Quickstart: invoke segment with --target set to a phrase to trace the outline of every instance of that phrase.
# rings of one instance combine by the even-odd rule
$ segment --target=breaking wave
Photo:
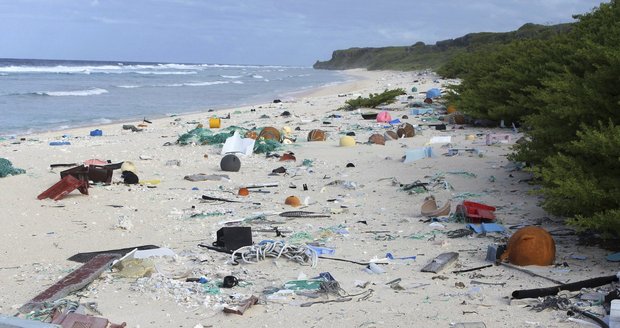
[[[52,91],[36,92],[32,94],[46,96],[88,96],[99,95],[103,94],[108,93],[108,90],[99,88],[94,88],[90,89],[81,90],[63,91]]]

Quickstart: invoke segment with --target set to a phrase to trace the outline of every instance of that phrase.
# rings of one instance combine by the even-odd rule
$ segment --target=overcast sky
[[[76,59],[239,64],[311,65],[317,60],[328,60],[333,50],[355,47],[373,47],[393,45],[410,45],[420,41],[431,45],[440,40],[455,38],[471,32],[502,32],[516,29],[525,23],[554,24],[573,21],[572,15],[589,12],[602,2],[597,0],[438,0],[430,1],[408,0],[316,0],[310,1],[290,0],[59,0],[0,0],[0,58]]]

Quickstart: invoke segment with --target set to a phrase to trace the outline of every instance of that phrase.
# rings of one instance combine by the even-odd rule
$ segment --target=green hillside
[[[429,45],[419,42],[411,46],[401,46],[374,48],[354,48],[334,51],[330,60],[326,61],[317,61],[313,66],[314,68],[334,70],[360,68],[365,68],[371,70],[398,70],[437,69],[461,53],[475,51],[480,49],[509,43],[516,40],[529,39],[547,39],[570,30],[572,24],[562,24],[550,26],[531,24],[525,24],[516,31],[497,33],[484,32],[480,33],[473,33],[454,39],[439,41],[434,45]]]

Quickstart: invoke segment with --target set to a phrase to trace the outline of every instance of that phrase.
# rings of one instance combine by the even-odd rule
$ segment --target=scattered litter
[[[451,210],[451,203],[449,199],[442,207],[438,207],[435,200],[434,196],[430,196],[426,197],[424,202],[421,207],[421,215],[428,217],[433,217],[449,215]]]
[[[470,223],[466,225],[466,226],[473,231],[478,234],[494,232],[504,233],[506,230],[502,225],[495,223],[486,223],[476,224]]]
[[[254,150],[255,140],[251,138],[241,138],[237,129],[233,135],[226,139],[222,148],[221,155],[229,154],[234,153],[240,153],[244,155],[248,156],[252,154]]]
[[[268,257],[272,257],[278,259],[283,256],[293,261],[303,264],[310,263],[314,268],[318,261],[318,253],[306,245],[292,245],[282,241],[271,241],[267,240],[255,245],[241,247],[233,252],[231,259],[233,263],[237,263],[237,257],[240,257],[241,261],[245,263],[256,263],[259,261],[264,260]]]
[[[233,307],[229,306],[224,307],[223,312],[228,313],[243,315],[245,311],[251,307],[253,305],[257,304],[258,300],[257,296],[252,295],[251,297],[240,302],[239,303],[238,305]]]
[[[610,254],[606,256],[606,260],[610,261],[611,262],[620,262],[620,252],[616,253]]]
[[[323,214],[319,214],[314,212],[302,211],[287,211],[285,212],[281,212],[278,216],[285,217],[300,217],[315,218],[319,218],[330,217],[330,215]]]
[[[45,303],[61,299],[70,293],[84,287],[99,277],[99,275],[109,267],[111,263],[119,257],[117,254],[102,254],[96,256],[81,266],[35,297],[21,307],[19,312],[26,313],[41,308]]]
[[[487,134],[485,140],[487,146],[488,146],[499,143],[507,144],[511,142],[511,135],[509,134],[499,134],[495,133],[493,134]]]
[[[228,175],[218,174],[212,174],[208,175],[203,173],[199,173],[199,174],[188,175],[184,177],[185,180],[194,181],[192,182],[201,181],[230,181],[230,177]]]
[[[443,253],[434,258],[434,259],[421,270],[423,272],[428,272],[437,273],[439,272],[454,262],[458,259],[459,254],[455,252],[449,252],[447,253]]]
[[[53,141],[48,143],[50,144],[48,145],[53,146],[57,146],[70,145],[72,144],[68,141]]]
[[[398,257],[394,257],[392,253],[386,253],[386,258],[387,258],[391,260],[415,260],[416,258],[416,256]]]
[[[378,266],[377,264],[373,263],[369,263],[365,269],[363,270],[367,272],[367,273],[374,274],[380,274],[385,273],[385,270]]]
[[[23,174],[26,172],[24,169],[15,168],[9,160],[4,158],[0,158],[0,177],[6,177],[10,175],[14,175]]]
[[[409,150],[406,151],[405,156],[404,163],[410,163],[424,158],[428,158],[432,157],[432,148],[427,146],[427,147],[418,148]]]
[[[430,138],[429,144],[447,144],[451,143],[451,136],[435,136]]]

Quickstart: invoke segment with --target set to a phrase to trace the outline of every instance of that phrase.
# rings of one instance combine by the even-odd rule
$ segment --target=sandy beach
[[[484,322],[487,327],[581,327],[578,323],[569,321],[565,310],[535,311],[526,306],[531,302],[510,300],[514,290],[554,286],[552,281],[500,265],[463,273],[452,272],[486,265],[487,246],[503,244],[521,226],[540,225],[552,233],[556,244],[555,266],[528,266],[529,271],[566,283],[618,273],[618,264],[605,261],[608,250],[579,245],[572,229],[540,208],[529,175],[507,159],[511,146],[522,136],[517,130],[448,124],[446,130],[434,130],[426,116],[412,114],[410,103],[424,101],[424,94],[410,91],[414,85],[420,91],[444,87],[448,82],[427,73],[351,70],[358,80],[284,98],[282,102],[155,119],[151,123],[127,122],[146,125],[137,133],[116,124],[29,135],[0,141],[0,155],[27,173],[0,179],[0,204],[2,214],[0,314],[15,315],[21,306],[82,264],[66,259],[78,253],[152,245],[169,248],[175,255],[148,259],[151,276],[135,277],[117,268],[107,270],[85,288],[66,297],[71,301],[96,304],[98,316],[133,327],[450,327],[451,322]],[[200,124],[209,127],[209,117],[231,117],[221,120],[221,129],[236,125],[243,128],[290,127],[295,142],[283,145],[276,153],[293,152],[297,160],[284,162],[264,154],[240,155],[240,172],[222,172],[220,145],[176,144],[177,139]],[[254,244],[264,240],[283,240],[295,245],[313,243],[335,251],[331,257],[361,262],[376,261],[381,273],[369,273],[365,265],[319,258],[315,266],[283,258],[233,265],[230,255],[197,246],[214,242],[217,231],[229,222],[245,220],[240,225],[251,227]],[[36,196],[58,182],[65,167],[49,168],[53,164],[82,162],[91,159],[134,162],[141,185],[123,185],[120,170],[115,170],[111,185],[92,184],[86,196],[76,190],[60,200],[38,200]],[[367,144],[369,136],[397,128],[362,118],[358,112],[338,111],[347,99],[402,87],[413,98],[387,106],[392,118],[418,126],[415,137],[385,141],[385,145]],[[455,238],[453,232],[467,227],[449,215],[432,221],[420,214],[421,204],[432,194],[440,205],[451,200],[451,212],[465,199],[496,207],[497,223],[507,230],[503,233],[472,234]],[[311,296],[286,292],[285,282],[313,278],[328,271],[348,296]],[[436,274],[420,271],[437,256],[449,252],[459,253],[457,261]],[[255,295],[259,301],[242,315],[222,313],[223,308]],[[406,163],[402,161],[407,151],[431,146],[433,156]],[[228,180],[188,181],[184,176],[199,174],[228,174]],[[281,217],[277,213],[296,210],[319,213],[329,217]],[[325,141],[307,142],[307,134],[313,129],[322,129],[329,135]],[[252,191],[245,197],[237,195],[239,188],[253,184],[278,184]],[[217,288],[216,284],[230,274],[240,281],[234,288]],[[340,136],[354,131],[356,146],[339,147]],[[505,143],[486,144],[486,134],[509,134]],[[285,206],[287,196],[297,196],[302,202],[302,207]],[[402,188],[417,181],[429,184],[427,190]],[[202,200],[203,195],[237,201],[231,202]],[[205,277],[210,283],[186,282],[187,278]],[[270,174],[282,165],[288,174]],[[91,130],[101,129],[103,136],[89,136]],[[69,145],[51,146],[53,141],[70,141]],[[446,156],[449,148],[461,150],[455,156]],[[602,306],[583,307],[600,314]],[[276,237],[275,226],[283,234]],[[395,258],[385,260],[387,252]]]

